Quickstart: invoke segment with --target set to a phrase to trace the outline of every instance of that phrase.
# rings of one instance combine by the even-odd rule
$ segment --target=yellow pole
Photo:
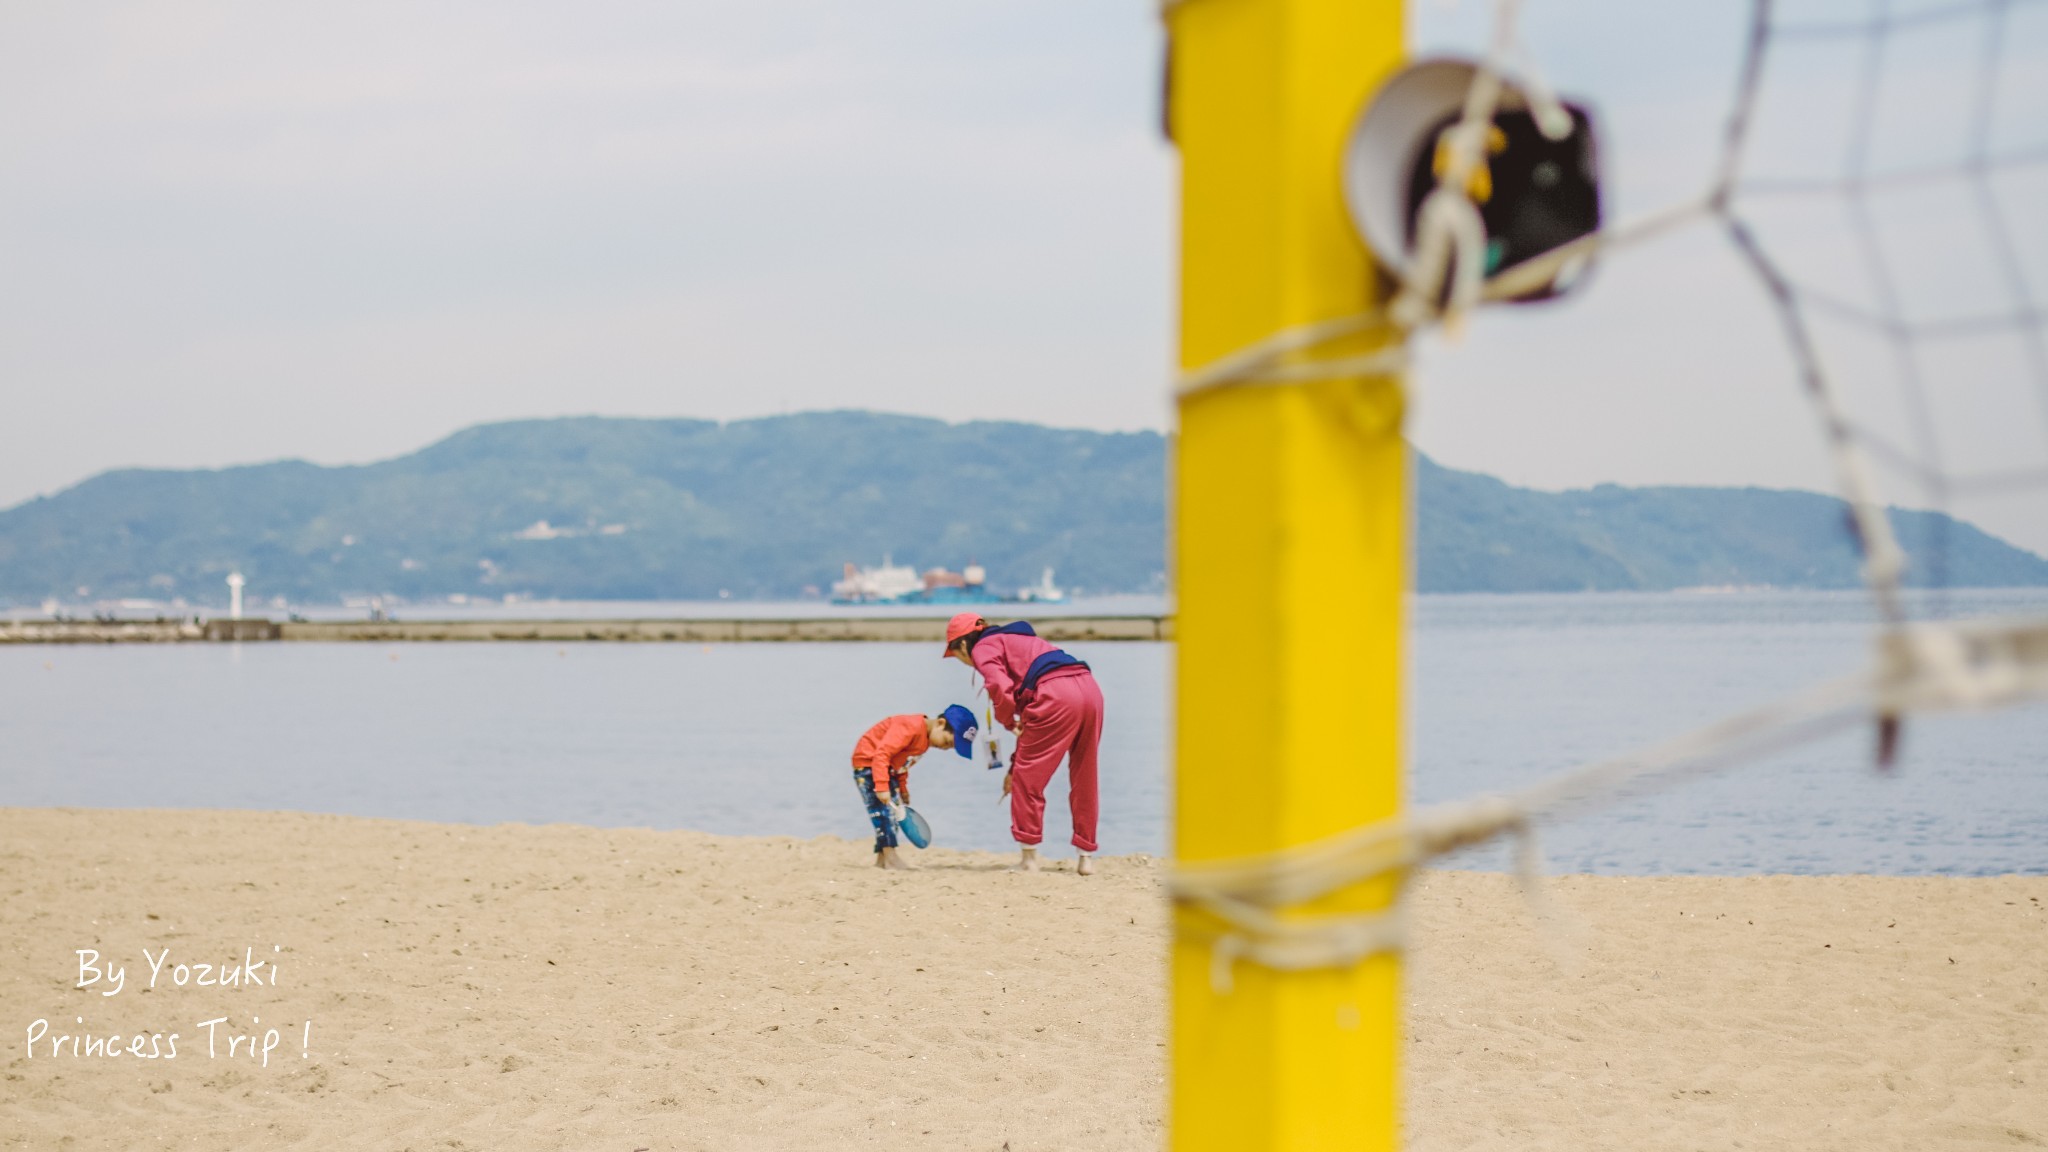
[[[1408,569],[1401,381],[1384,376],[1289,385],[1247,384],[1196,394],[1181,401],[1176,456],[1177,752],[1175,848],[1181,860],[1200,861],[1266,853],[1394,815],[1400,805],[1402,597]],[[1184,0],[1171,10],[1170,122],[1182,168],[1181,365],[1192,370],[1291,327],[1379,307],[1368,257],[1342,210],[1339,155],[1354,116],[1403,56],[1400,0]],[[1395,956],[1377,956],[1346,970],[1275,972],[1240,963],[1228,992],[1212,986],[1210,953],[1194,911],[1180,911],[1172,959],[1170,1142],[1175,1150],[1392,1149],[1398,1140],[1399,968]],[[1394,895],[1386,885],[1357,885],[1303,911],[1382,908]],[[1356,354],[1393,337],[1380,331],[1316,354]]]

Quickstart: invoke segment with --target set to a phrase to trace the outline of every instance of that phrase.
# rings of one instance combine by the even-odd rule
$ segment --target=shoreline
[[[871,869],[864,842],[547,825],[468,826],[339,816],[194,810],[0,808],[0,1020],[10,1121],[0,1147],[157,1147],[161,1136],[195,1148],[379,1146],[710,1148],[1133,1148],[1161,1141],[1166,1042],[1162,861],[1100,856],[1098,876],[1004,874],[1005,855],[930,850],[913,873]],[[2048,1137],[2047,877],[1557,877],[1549,884],[1564,927],[1537,925],[1506,874],[1429,871],[1416,877],[1405,1008],[1406,1122],[1411,1150],[1507,1145],[1542,1148],[2022,1146]],[[40,1018],[96,1034],[183,1033],[179,1060],[23,1057],[24,1029]],[[142,949],[197,963],[271,953],[276,982],[224,988],[147,984]],[[223,1016],[240,1032],[282,1026],[270,1063],[201,1054],[199,1022]],[[75,988],[77,948],[126,965],[127,989]]]

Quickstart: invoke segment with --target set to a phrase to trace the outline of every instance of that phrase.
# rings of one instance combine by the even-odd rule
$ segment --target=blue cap
[[[978,730],[974,713],[966,707],[956,704],[947,707],[941,715],[954,737],[954,750],[963,758],[972,759],[973,746]]]

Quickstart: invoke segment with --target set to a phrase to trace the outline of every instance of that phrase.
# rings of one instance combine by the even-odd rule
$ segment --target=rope
[[[1563,267],[1605,248],[1637,243],[1706,212],[1706,203],[1686,205],[1624,228],[1601,231],[1507,269],[1489,280],[1485,274],[1486,230],[1471,191],[1475,174],[1481,171],[1510,62],[1523,54],[1514,29],[1520,0],[1496,0],[1496,37],[1477,71],[1457,123],[1444,130],[1440,139],[1437,183],[1418,210],[1415,256],[1383,319],[1365,312],[1289,328],[1182,375],[1172,389],[1177,398],[1232,384],[1290,384],[1404,372],[1410,363],[1405,351],[1395,346],[1359,356],[1285,363],[1286,358],[1390,323],[1401,339],[1432,322],[1454,327],[1479,303],[1512,298],[1550,281]],[[1572,117],[1526,60],[1516,73],[1540,130],[1555,140],[1571,133]],[[1162,17],[1192,0],[1162,0]]]
[[[1574,262],[1653,238],[1703,218],[1716,221],[1757,279],[1780,320],[1800,380],[1815,408],[1863,561],[1863,577],[1882,618],[1873,667],[1626,756],[1573,768],[1515,792],[1443,805],[1279,852],[1233,860],[1181,863],[1169,880],[1184,936],[1212,947],[1212,983],[1226,991],[1239,962],[1284,970],[1343,967],[1403,945],[1402,889],[1413,870],[1449,853],[1510,834],[1518,838],[1517,871],[1533,905],[1542,903],[1541,868],[1532,831],[1534,821],[1739,764],[1749,758],[1877,719],[1882,764],[1907,713],[1994,707],[2048,696],[2048,620],[1917,623],[1907,620],[1902,588],[1907,563],[1877,483],[1877,463],[1915,480],[1938,506],[1970,484],[2040,485],[2048,473],[2022,469],[1952,479],[1936,450],[1931,413],[1913,342],[1952,330],[2014,334],[2023,344],[2027,374],[2048,418],[2048,316],[2019,261],[2005,210],[1987,181],[1993,173],[2041,162],[2033,152],[1995,154],[1990,133],[2009,9],[2041,0],[1959,0],[1938,11],[1940,22],[1981,15],[1987,22],[1968,160],[1934,169],[1874,173],[1868,162],[1879,76],[1887,40],[1935,20],[1892,15],[1883,3],[1870,21],[1799,25],[1774,23],[1772,0],[1752,0],[1747,42],[1713,177],[1701,196],[1650,216],[1598,231],[1485,278],[1485,227],[1472,193],[1512,61],[1524,55],[1514,27],[1520,0],[1497,0],[1493,42],[1475,73],[1458,120],[1439,136],[1437,182],[1418,210],[1414,255],[1384,318],[1362,313],[1289,328],[1181,376],[1173,388],[1179,398],[1234,384],[1287,384],[1403,371],[1408,357],[1398,345],[1359,355],[1315,359],[1317,348],[1389,327],[1402,339],[1433,323],[1455,332],[1472,308],[1539,289]],[[1969,179],[2009,306],[1937,328],[1908,322],[1863,198],[1898,181],[1936,179],[1944,172]],[[1743,166],[1774,38],[1864,38],[1866,49],[1847,170],[1837,182],[1744,181]],[[1740,195],[1837,194],[1849,200],[1858,243],[1880,302],[1875,310],[1843,304],[1800,284],[1767,250],[1737,204]],[[1889,338],[1919,434],[1917,447],[1897,446],[1852,419],[1825,364],[1807,313],[1817,310]],[[1571,118],[1525,61],[1517,73],[1539,128],[1556,140],[1571,131]],[[1390,907],[1364,912],[1315,912],[1308,907],[1368,882],[1392,886]],[[1162,0],[1163,15],[1191,0]]]
[[[1362,313],[1289,328],[1180,377],[1172,389],[1177,398],[1212,389],[1237,384],[1297,384],[1320,380],[1401,373],[1408,367],[1406,348],[1398,345],[1376,352],[1343,358],[1282,363],[1290,356],[1379,327],[1384,321],[1371,314]]]
[[[2006,17],[2021,0],[1959,0],[1944,11],[1944,21],[1979,14],[1987,23],[1966,161],[1893,173],[1872,171],[1869,156],[1879,75],[1888,41],[1926,23],[1894,16],[1881,4],[1876,19],[1797,26],[1775,21],[1773,0],[1751,0],[1749,31],[1711,182],[1699,197],[1641,219],[1600,230],[1485,278],[1485,227],[1472,195],[1511,63],[1526,56],[1515,29],[1520,0],[1496,0],[1493,38],[1467,92],[1460,117],[1438,140],[1437,183],[1418,210],[1415,254],[1386,315],[1401,339],[1433,323],[1455,332],[1477,304],[1514,299],[1547,284],[1566,268],[1608,250],[1638,244],[1704,217],[1716,220],[1756,279],[1780,321],[1799,378],[1820,422],[1840,495],[1846,503],[1867,586],[1888,629],[1907,622],[1903,590],[1909,565],[1878,483],[1879,465],[1917,485],[1937,510],[1962,493],[1998,487],[2048,487],[2048,470],[2004,469],[1996,474],[1953,476],[1943,467],[1928,388],[1914,342],[1958,330],[2018,335],[2044,418],[2048,416],[2048,320],[2020,263],[2005,211],[1987,183],[1992,174],[2048,160],[2040,151],[1994,152],[1990,128],[1996,108]],[[1818,186],[1847,198],[1857,241],[1882,305],[1874,310],[1846,306],[1798,283],[1766,249],[1736,204],[1739,194],[1769,195],[1784,191],[1782,181],[1742,179],[1773,40],[1791,36],[1866,40],[1847,167],[1840,179]],[[1863,202],[1870,192],[1901,180],[1928,181],[1944,174],[1968,178],[2010,307],[1935,330],[1904,318],[1890,267]],[[1235,383],[1289,384],[1405,370],[1408,358],[1394,346],[1361,356],[1287,363],[1288,357],[1375,327],[1372,316],[1361,314],[1288,329],[1180,377],[1174,392],[1180,397]],[[1887,337],[1917,435],[1915,446],[1897,446],[1850,417],[1839,384],[1828,370],[1809,314],[1816,311],[1877,330]],[[1545,133],[1569,133],[1571,118],[1526,60],[1516,74]],[[1938,585],[1946,579],[1945,537],[1933,542],[1924,572]]]
[[[1184,937],[1212,944],[1212,983],[1220,993],[1230,990],[1232,968],[1241,961],[1281,970],[1349,967],[1368,956],[1402,948],[1405,922],[1398,893],[1415,869],[1447,854],[1510,834],[1521,838],[1516,867],[1525,892],[1541,912],[1541,869],[1531,830],[1535,820],[1593,807],[1735,766],[1767,753],[1864,724],[1871,715],[1992,706],[2048,696],[2048,619],[1999,623],[1927,624],[1888,634],[1876,666],[1863,674],[1826,683],[1630,754],[1565,770],[1513,793],[1475,797],[1364,826],[1326,839],[1258,856],[1179,864],[1169,878],[1169,895],[1181,909],[1201,914],[1182,918]],[[1368,882],[1391,883],[1398,895],[1386,911],[1306,915],[1302,907]]]

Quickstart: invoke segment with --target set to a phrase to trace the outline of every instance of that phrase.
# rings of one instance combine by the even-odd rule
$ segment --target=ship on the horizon
[[[952,604],[963,603],[987,603],[1000,602],[1003,598],[987,590],[985,570],[979,565],[971,562],[958,573],[942,568],[929,569],[923,574],[920,589],[904,598],[902,602]]]
[[[842,579],[833,583],[831,598],[835,603],[897,603],[905,596],[922,590],[923,583],[914,567],[894,565],[892,557],[885,555],[883,564],[876,568],[859,568],[851,562],[845,563]]]
[[[1051,584],[1051,569],[1047,569],[1039,586],[1021,590],[1015,597],[1003,597],[987,589],[985,569],[973,562],[958,572],[933,567],[920,574],[912,567],[894,565],[892,557],[887,556],[879,568],[861,568],[849,562],[844,566],[843,577],[832,585],[831,598],[834,603],[859,604],[950,604],[1000,603],[1009,600],[1052,602],[1064,600],[1064,593]]]
[[[1066,592],[1054,584],[1054,571],[1050,566],[1043,570],[1041,581],[1036,585],[1020,589],[1016,599],[1027,602],[1048,603],[1058,603],[1066,600]]]

